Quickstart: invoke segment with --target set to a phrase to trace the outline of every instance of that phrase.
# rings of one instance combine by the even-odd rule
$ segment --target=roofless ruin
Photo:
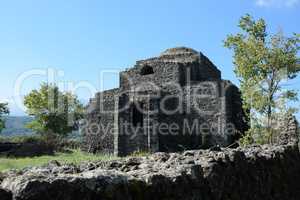
[[[227,146],[233,143],[247,128],[246,119],[242,109],[242,102],[238,88],[230,82],[221,78],[221,73],[217,68],[205,55],[189,48],[182,47],[165,50],[160,56],[136,62],[135,66],[120,73],[120,88],[100,92],[91,100],[86,110],[86,120],[83,126],[84,142],[84,149],[90,152],[98,152],[113,153],[122,156],[137,152],[177,151],[191,149],[208,148],[216,145]]]

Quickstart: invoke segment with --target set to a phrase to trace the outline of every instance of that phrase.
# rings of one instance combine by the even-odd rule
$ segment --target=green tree
[[[0,103],[0,134],[1,132],[5,127],[5,120],[3,119],[3,115],[5,115],[9,114],[8,104],[6,103]]]
[[[281,30],[271,36],[266,32],[267,25],[263,19],[255,20],[248,14],[240,19],[239,23],[240,33],[233,35],[229,35],[224,42],[224,46],[232,50],[234,54],[233,58],[235,67],[235,73],[239,79],[244,102],[244,108],[251,111],[251,118],[260,117],[261,124],[266,132],[268,143],[272,138],[272,120],[274,120],[275,114],[279,108],[278,104],[284,102],[286,106],[288,102],[297,100],[297,91],[284,86],[287,81],[295,78],[300,70],[300,61],[298,56],[300,35],[296,34],[290,37],[285,37]],[[254,126],[252,123],[250,128],[257,127],[257,122]],[[261,119],[266,119],[265,121]]]
[[[32,116],[36,119],[26,126],[36,131],[41,134],[53,134],[63,136],[65,136],[72,131],[78,129],[78,121],[82,116],[83,112],[83,108],[82,104],[78,101],[77,97],[67,92],[61,92],[58,87],[54,85],[42,84],[40,89],[31,91],[26,97],[25,95],[24,104],[27,109],[27,113]]]

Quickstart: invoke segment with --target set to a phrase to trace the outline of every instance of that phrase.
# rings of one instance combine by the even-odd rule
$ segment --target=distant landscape
[[[5,119],[6,128],[1,131],[0,136],[7,136],[9,137],[25,135],[31,135],[35,133],[30,129],[26,128],[25,129],[25,125],[32,121],[33,119],[32,117],[26,116],[6,116]],[[77,131],[73,131],[72,133],[67,136],[70,138],[78,138],[79,136],[79,132]]]
[[[5,116],[5,121],[6,127],[1,133],[2,136],[10,136],[27,135],[31,135],[35,133],[30,129],[25,128],[25,125],[33,120],[33,118],[28,116],[7,116],[6,118]]]

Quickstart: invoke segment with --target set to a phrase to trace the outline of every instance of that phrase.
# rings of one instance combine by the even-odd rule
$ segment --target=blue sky
[[[139,0],[113,0],[107,1],[97,0],[44,0],[8,1],[0,0],[0,65],[1,69],[0,100],[9,101],[12,115],[21,115],[25,114],[12,102],[16,96],[14,88],[16,80],[25,72],[34,69],[44,70],[49,68],[61,71],[64,75],[57,78],[58,81],[70,81],[74,83],[85,81],[94,86],[97,90],[118,87],[118,78],[116,74],[105,75],[105,85],[99,86],[100,70],[122,70],[133,65],[136,60],[158,55],[167,48],[178,46],[187,46],[203,52],[215,63],[222,72],[223,78],[238,83],[233,72],[232,53],[221,45],[227,34],[238,32],[237,24],[240,17],[246,13],[252,14],[255,18],[263,17],[269,25],[269,31],[274,32],[281,28],[287,36],[295,32],[300,32],[300,0],[228,0],[224,1],[216,0],[174,0],[170,1],[154,0],[143,1]],[[41,81],[47,80],[44,76],[34,76],[25,80],[21,88],[21,96],[27,93],[33,88],[37,88]],[[80,98],[85,101],[92,95],[83,88],[77,92]],[[292,87],[300,89],[300,79],[293,81]]]

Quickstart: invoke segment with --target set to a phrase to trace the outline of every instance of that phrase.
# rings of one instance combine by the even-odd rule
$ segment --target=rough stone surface
[[[187,47],[180,47],[167,50],[157,57],[137,61],[135,66],[120,73],[120,84],[119,88],[98,93],[90,102],[87,108],[86,121],[82,129],[84,136],[83,149],[90,152],[97,152],[114,153],[120,156],[127,155],[137,151],[156,152],[161,151],[172,152],[190,149],[208,148],[217,145],[226,147],[231,144],[247,130],[247,120],[243,111],[241,97],[238,88],[229,81],[221,80],[221,73],[209,59],[201,53]],[[171,127],[176,124],[177,129],[176,134],[166,134],[159,131],[162,124]],[[234,126],[228,134],[228,126]],[[200,130],[202,125],[208,128]],[[197,128],[192,129],[197,122]],[[139,110],[143,110],[142,114]]]
[[[285,145],[289,143],[299,144],[299,137],[298,122],[295,116],[291,115],[288,115],[282,119],[280,124],[279,127],[279,131],[280,133],[277,139],[277,143],[281,145]]]
[[[298,147],[294,145],[287,145],[283,146],[255,146],[244,149],[216,149],[216,151],[204,150],[192,150],[181,153],[156,153],[146,157],[133,157],[112,161],[84,164],[80,166],[68,165],[62,165],[54,161],[47,166],[28,169],[18,172],[8,172],[2,182],[1,187],[12,192],[14,200],[100,200],[132,200],[136,199],[147,200],[153,199],[160,200],[166,199],[173,200],[298,200],[300,196],[300,155]]]

